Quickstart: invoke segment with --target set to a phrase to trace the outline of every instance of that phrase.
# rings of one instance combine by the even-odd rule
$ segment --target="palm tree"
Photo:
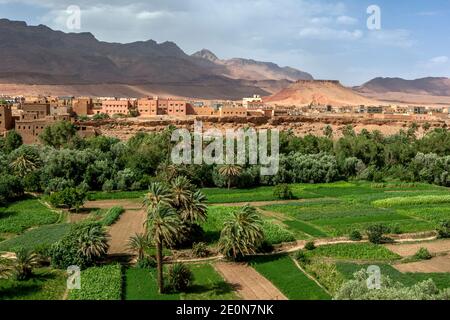
[[[149,234],[156,246],[156,256],[158,276],[158,282],[159,292],[163,293],[164,289],[163,268],[163,245],[172,245],[176,240],[181,226],[181,222],[177,213],[173,208],[160,202],[156,207],[149,207],[148,214],[147,227]]]
[[[185,207],[189,204],[191,199],[193,186],[187,178],[183,176],[179,176],[172,182],[170,187],[171,197],[171,204],[174,208],[179,209]]]
[[[38,257],[36,254],[29,250],[23,248],[15,252],[16,258],[15,256],[13,267],[15,271],[18,280],[27,280],[32,274],[33,269],[38,265]]]
[[[155,183],[151,183],[149,187],[149,191],[146,195],[143,202],[143,206],[147,208],[156,208],[160,203],[164,203],[166,204],[170,202],[170,191],[163,183],[157,182],[153,182]]]
[[[91,260],[102,257],[106,255],[109,248],[108,239],[108,235],[102,225],[96,224],[88,224],[80,233],[77,240],[80,245],[79,249],[82,254]]]
[[[233,178],[237,177],[241,174],[243,169],[241,166],[232,164],[228,164],[221,166],[218,170],[219,174],[226,178],[227,180],[227,184],[229,190],[231,187],[231,183]]]
[[[19,177],[23,177],[30,173],[34,171],[38,168],[40,164],[40,160],[39,156],[33,153],[24,151],[19,155],[10,163],[10,167]]]
[[[197,191],[189,196],[189,200],[185,205],[185,207],[180,210],[180,216],[183,222],[187,222],[188,223],[193,224],[206,221],[207,217],[207,212],[206,197],[201,191]]]
[[[262,242],[264,238],[264,234],[262,226],[262,220],[255,208],[247,205],[235,212],[234,212],[230,218],[224,224],[219,242],[219,250],[226,256],[233,259],[241,258],[248,254],[254,254],[257,248]]]
[[[1,259],[0,262],[0,279],[6,279],[10,277],[12,272],[12,269],[10,265],[7,260]]]
[[[130,237],[128,244],[129,249],[138,253],[138,260],[142,260],[144,258],[145,254],[145,250],[150,246],[150,242],[148,234],[135,234],[134,236]]]

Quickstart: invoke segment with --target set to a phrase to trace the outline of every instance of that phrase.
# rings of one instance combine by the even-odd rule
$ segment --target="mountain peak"
[[[212,62],[219,60],[217,56],[214,53],[207,49],[203,49],[197,52],[192,55],[194,57],[200,58],[208,60]]]

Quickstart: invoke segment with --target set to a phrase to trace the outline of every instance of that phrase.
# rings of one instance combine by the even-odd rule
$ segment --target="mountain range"
[[[188,55],[173,42],[158,43],[152,40],[123,44],[98,41],[91,33],[66,33],[53,30],[43,25],[29,26],[24,22],[0,19],[0,83],[9,84],[58,85],[125,85],[138,88],[136,92],[142,91],[145,93],[153,91],[164,92],[166,86],[168,94],[183,96],[199,97],[208,98],[240,98],[245,95],[256,94],[267,95],[292,81],[305,78],[312,79],[311,75],[292,68],[282,68],[275,64],[244,59],[220,60],[213,54],[206,50],[192,56]],[[202,94],[200,88],[204,89]]]
[[[424,104],[450,104],[450,79],[443,77],[429,77],[411,80],[407,80],[400,78],[387,78],[379,77],[369,81],[362,85],[353,89],[361,94],[374,99],[401,103]]]

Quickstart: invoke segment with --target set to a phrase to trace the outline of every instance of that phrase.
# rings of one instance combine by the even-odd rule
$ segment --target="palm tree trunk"
[[[231,186],[231,177],[229,177],[228,180],[228,190],[230,190]]]
[[[158,275],[157,276],[158,279],[159,293],[162,294],[164,290],[163,268],[163,261],[162,252],[163,250],[161,241],[157,241],[156,246],[157,251],[156,249],[157,271]]]

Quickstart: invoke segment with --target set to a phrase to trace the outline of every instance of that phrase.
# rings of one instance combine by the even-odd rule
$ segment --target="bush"
[[[209,256],[210,252],[209,251],[206,244],[202,242],[198,242],[200,243],[194,243],[192,247],[192,252],[195,257],[199,258],[203,258]]]
[[[316,248],[314,241],[310,241],[306,243],[304,248],[309,251],[315,250]]]
[[[446,220],[448,221],[442,221],[439,225],[437,230],[439,239],[440,238],[450,238],[450,220]]]
[[[310,263],[310,259],[308,255],[307,255],[305,251],[301,250],[299,251],[297,251],[295,255],[295,259],[301,263],[303,265],[309,264]]]
[[[331,294],[335,294],[343,284],[345,280],[343,275],[337,270],[336,265],[328,263],[322,262],[315,262],[305,265],[306,272],[307,272],[321,283]]]
[[[276,185],[274,189],[273,194],[276,198],[283,200],[289,200],[294,198],[293,192],[288,184],[278,184],[280,185]]]
[[[76,265],[83,269],[84,268],[92,266],[105,257],[108,249],[108,236],[102,225],[98,223],[87,222],[74,225],[69,232],[63,239],[52,246],[51,253],[51,262],[54,267],[64,269],[72,265]]]
[[[151,269],[156,268],[157,265],[155,260],[153,257],[147,256],[142,259],[138,259],[136,266],[137,268],[142,269]]]
[[[191,271],[185,264],[181,263],[177,263],[172,265],[169,269],[168,274],[168,280],[170,289],[176,292],[185,292],[193,280],[193,275]]]
[[[114,182],[112,180],[108,180],[106,181],[105,181],[102,187],[102,191],[107,192],[112,192],[114,189]]]
[[[113,207],[109,209],[102,220],[102,225],[106,226],[110,226],[114,224],[120,217],[125,210],[121,207]]]
[[[389,232],[389,228],[384,225],[380,224],[375,224],[377,225],[372,225],[368,227],[366,232],[370,242],[376,244],[381,244],[385,239],[384,234]]]
[[[77,212],[86,200],[87,195],[86,191],[81,188],[65,188],[64,190],[54,193],[50,196],[49,200],[51,204],[55,207],[67,207],[70,211],[73,207]]]
[[[352,241],[360,241],[362,240],[362,236],[360,232],[358,230],[354,230],[350,233],[349,238]]]
[[[432,257],[431,253],[425,248],[420,248],[416,253],[414,256],[414,258],[421,260],[430,260]]]

